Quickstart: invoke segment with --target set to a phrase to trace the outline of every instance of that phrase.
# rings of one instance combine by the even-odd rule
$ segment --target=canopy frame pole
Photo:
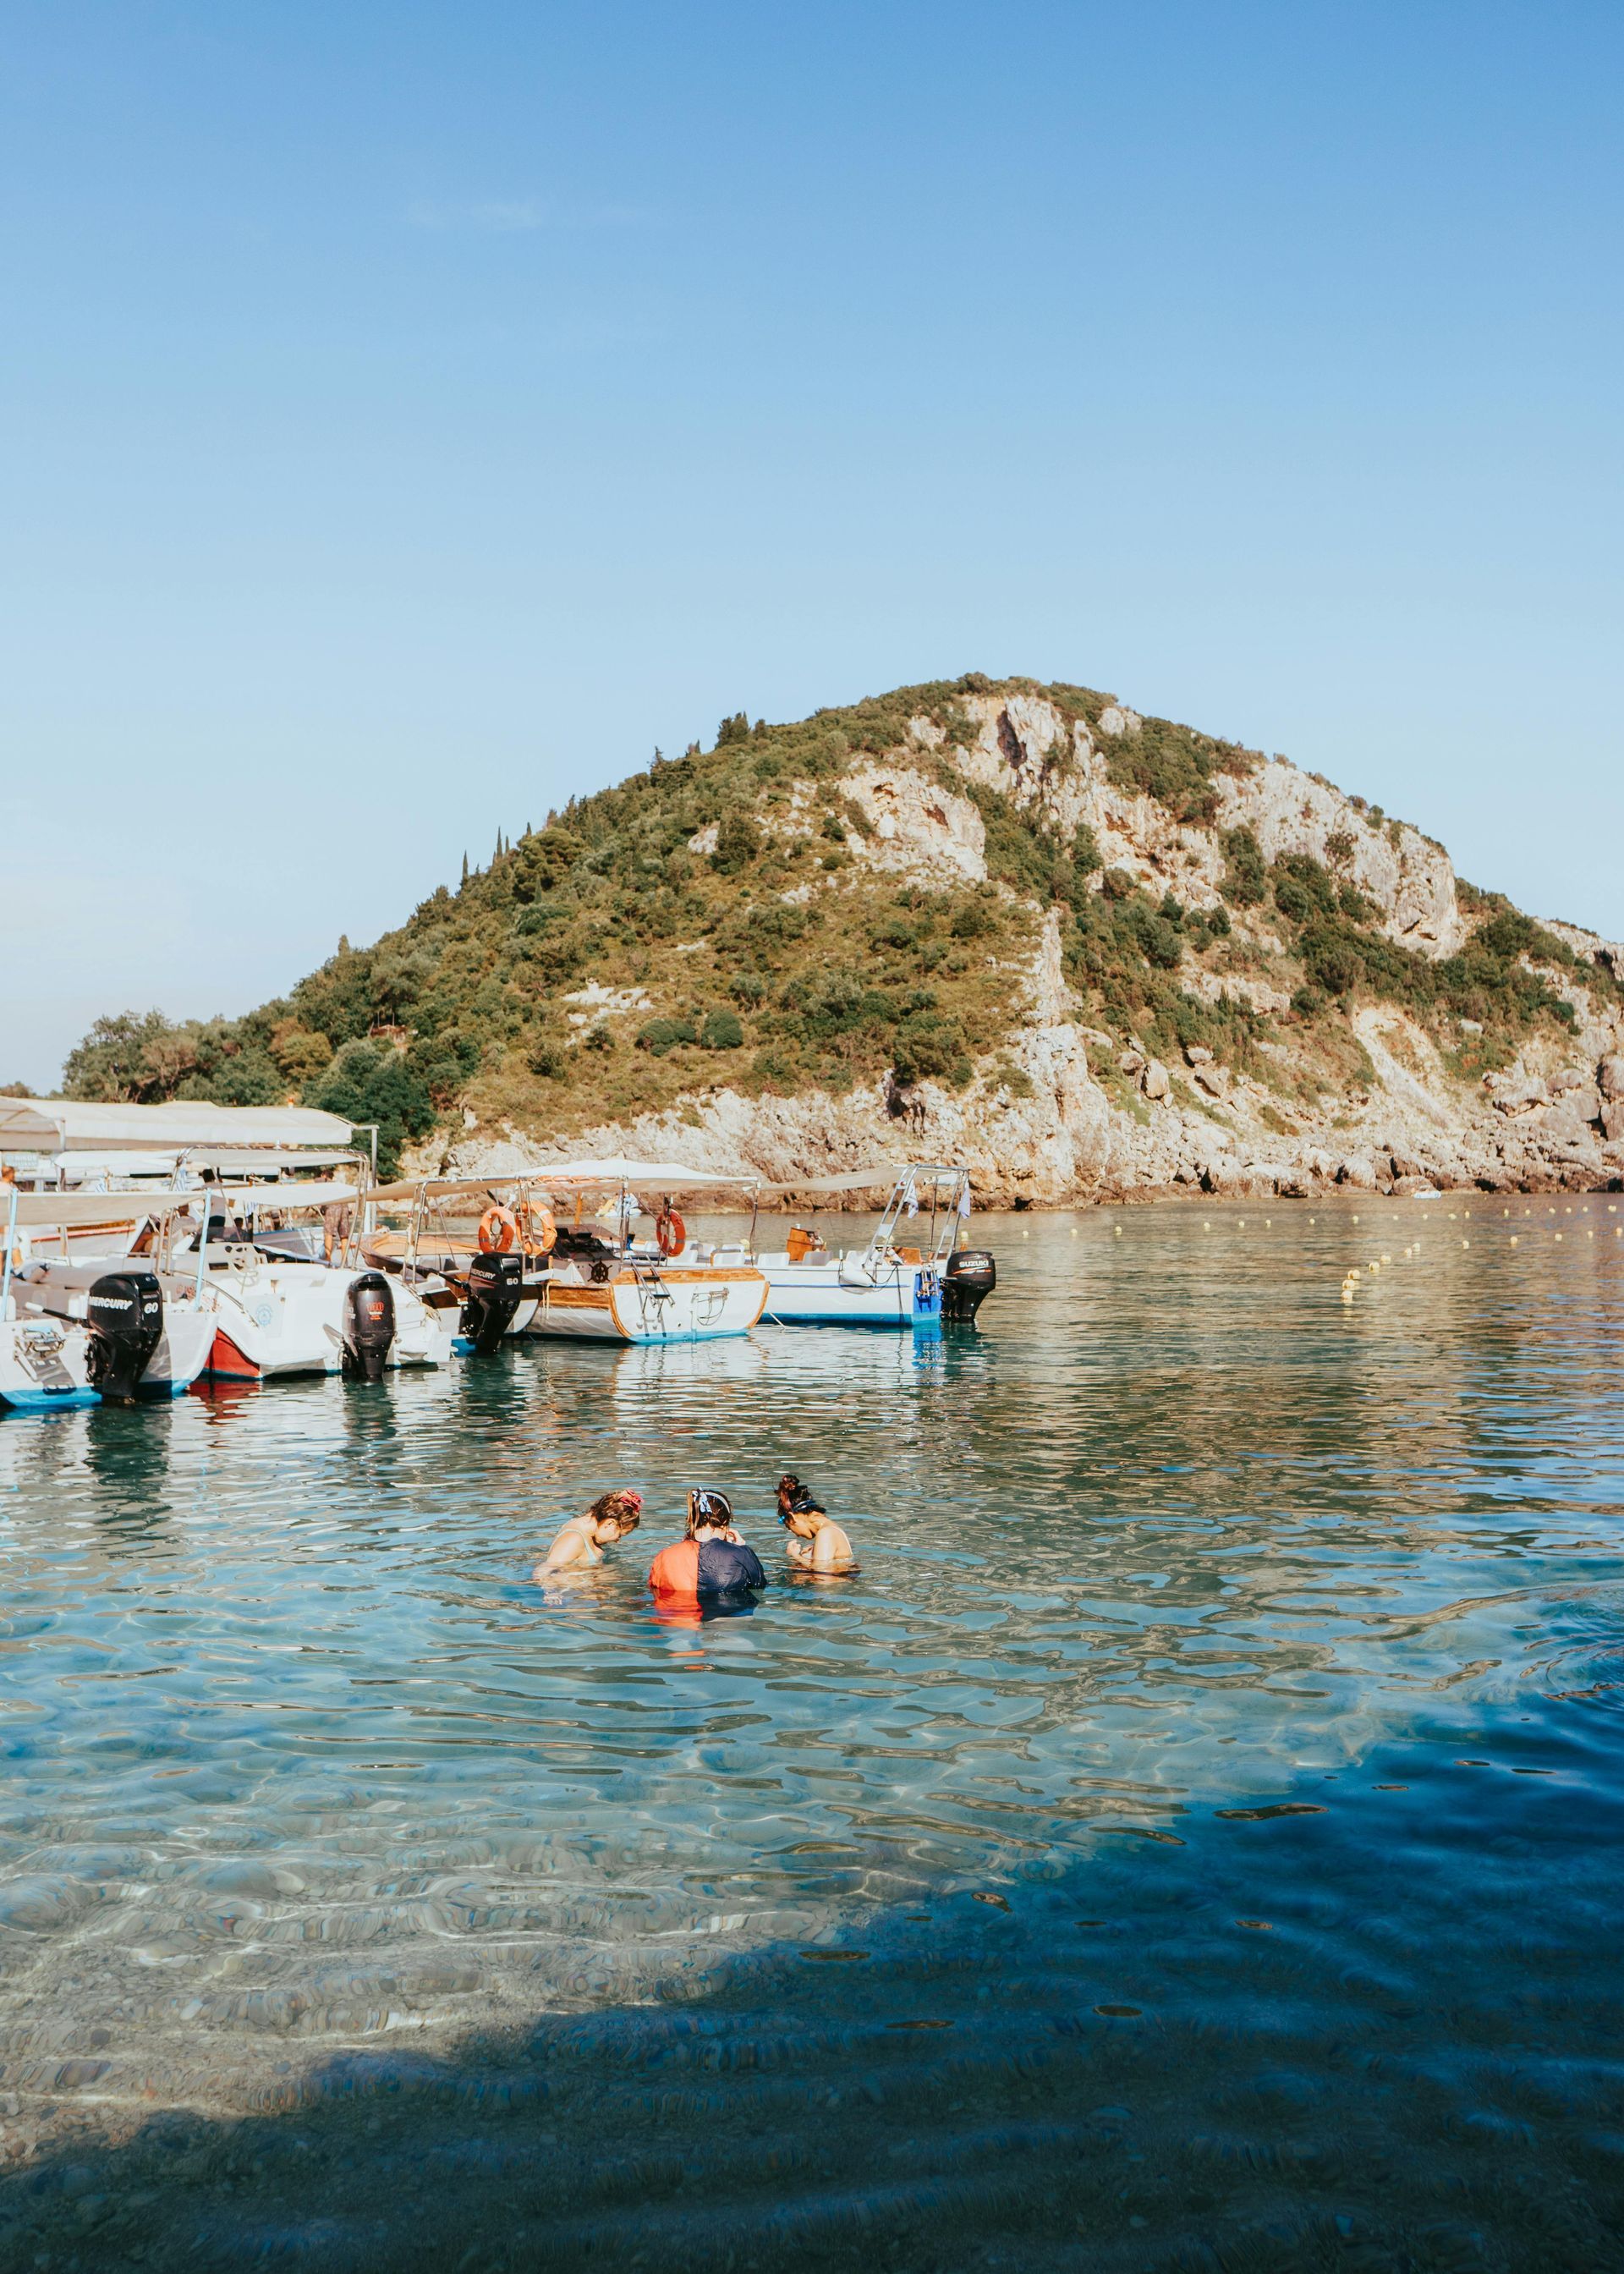
[[[3,1269],[0,1269],[0,1317],[9,1317],[19,1194],[19,1187],[13,1180],[9,1186],[8,1216]]]

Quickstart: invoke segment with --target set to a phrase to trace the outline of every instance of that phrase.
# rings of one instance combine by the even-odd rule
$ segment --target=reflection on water
[[[1624,1692],[1621,1221],[1603,1195],[1502,1217],[1499,1203],[1192,1212],[1000,1220],[1000,1287],[979,1332],[932,1339],[778,1329],[738,1343],[620,1352],[544,1344],[369,1389],[332,1382],[0,1427],[5,1778],[0,1833],[0,2140],[46,2162],[0,2196],[0,2253],[137,2246],[193,2263],[455,2264],[447,2236],[479,2236],[472,2266],[605,2250],[698,2266],[738,2246],[763,2267],[895,2250],[897,2265],[1604,2264],[1620,2156],[1617,1715]],[[755,1615],[688,1623],[657,1617],[642,1578],[694,1481],[728,1488],[776,1583]],[[543,1596],[524,1577],[560,1517],[619,1480],[647,1494],[643,1531],[579,1585]],[[833,1584],[792,1577],[769,1511],[783,1467],[814,1480],[854,1534],[861,1570]],[[440,2211],[401,2223],[400,2171],[440,2158]]]

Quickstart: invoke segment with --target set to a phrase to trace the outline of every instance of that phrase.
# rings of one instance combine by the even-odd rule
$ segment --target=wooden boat
[[[410,1283],[426,1271],[457,1285],[463,1298],[462,1329],[468,1346],[490,1349],[506,1336],[643,1344],[706,1340],[747,1333],[761,1315],[768,1296],[765,1276],[746,1257],[718,1261],[632,1240],[628,1226],[643,1209],[636,1191],[668,1199],[706,1190],[741,1190],[741,1179],[673,1163],[617,1159],[568,1163],[491,1178],[404,1180],[369,1195],[374,1208],[406,1217],[403,1229],[374,1229],[363,1236],[366,1259]],[[613,1232],[579,1220],[588,1201],[605,1204]],[[482,1200],[488,1204],[483,1233],[471,1228],[470,1209]],[[555,1204],[577,1220],[560,1224],[552,1214]]]

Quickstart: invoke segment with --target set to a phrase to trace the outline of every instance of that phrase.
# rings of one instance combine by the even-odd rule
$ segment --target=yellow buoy
[[[1518,1236],[1513,1235],[1510,1239],[1510,1244],[1515,1245],[1518,1244]]]

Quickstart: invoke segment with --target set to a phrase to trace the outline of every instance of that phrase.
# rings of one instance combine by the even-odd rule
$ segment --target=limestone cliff
[[[580,1123],[563,1140],[471,1092],[460,1135],[433,1137],[416,1156],[425,1164],[472,1173],[603,1148],[655,1153],[781,1181],[889,1157],[964,1161],[985,1203],[1023,1206],[1189,1189],[1303,1196],[1329,1186],[1593,1186],[1624,1176],[1624,947],[1565,924],[1530,925],[1500,901],[1460,887],[1444,848],[1288,762],[1222,746],[1185,781],[1147,761],[1147,723],[1124,704],[1013,683],[966,683],[898,720],[883,748],[851,749],[804,779],[776,778],[748,818],[757,843],[788,862],[766,905],[834,911],[880,881],[929,897],[974,889],[1000,904],[1004,932],[987,960],[1004,1005],[1004,1035],[950,1072],[877,1067],[842,1083],[729,1081],[721,1064],[658,1104]],[[989,858],[989,832],[1016,825],[1071,867],[1064,893]],[[652,1005],[595,983],[573,990],[571,1017],[603,1035]],[[1101,955],[1131,932],[1163,993],[1138,999]],[[716,860],[726,821],[710,820],[684,840],[695,861]],[[1231,1022],[1203,1041],[1196,1005]],[[793,860],[822,843],[833,855],[795,874]]]

